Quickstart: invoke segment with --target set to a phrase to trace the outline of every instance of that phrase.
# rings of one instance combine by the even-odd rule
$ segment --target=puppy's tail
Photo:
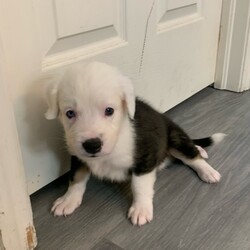
[[[212,136],[204,138],[198,139],[194,139],[192,140],[194,143],[195,144],[202,147],[206,147],[214,145],[220,143],[226,136],[226,134],[222,133],[216,133],[212,135]]]

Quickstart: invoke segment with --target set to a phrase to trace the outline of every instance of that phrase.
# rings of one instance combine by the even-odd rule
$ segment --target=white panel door
[[[64,173],[68,168],[68,157],[62,137],[62,132],[57,121],[46,121],[43,115],[46,109],[42,96],[43,81],[39,80],[42,74],[48,72],[54,73],[73,63],[78,63],[83,61],[98,60],[115,65],[134,80],[136,93],[150,102],[161,111],[165,111],[213,82],[214,76],[221,7],[221,0],[145,0],[141,1],[127,0],[18,0],[2,0],[0,20],[1,26],[1,41],[4,52],[5,69],[7,79],[11,90],[23,160],[26,171],[29,192],[32,193]]]
[[[148,34],[145,40],[144,54],[141,69],[141,77],[136,86],[140,94],[145,98],[149,100],[162,111],[167,110],[189,97],[203,88],[214,82],[217,51],[219,37],[219,33],[221,6],[221,1],[207,0],[158,0],[154,2],[153,10],[149,19]]]

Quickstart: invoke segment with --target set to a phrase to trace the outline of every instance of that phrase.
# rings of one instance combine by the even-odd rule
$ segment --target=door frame
[[[15,250],[34,249],[37,243],[36,235],[33,220],[32,209],[28,192],[21,152],[14,115],[13,108],[8,87],[8,80],[5,73],[3,47],[0,40],[0,105],[3,119],[0,123],[0,134],[1,138],[0,143],[0,171],[1,169],[0,178],[0,249],[11,249]]]
[[[250,89],[250,19],[250,0],[243,0],[239,1],[235,0],[223,0],[221,22],[221,28],[218,51],[215,81],[214,87],[220,89],[224,89],[237,92],[241,92]]]

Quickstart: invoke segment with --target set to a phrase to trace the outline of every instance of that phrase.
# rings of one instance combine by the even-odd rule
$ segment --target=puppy
[[[202,148],[223,140],[224,134],[219,133],[203,139],[191,140],[185,132],[176,124],[144,102],[135,97],[132,82],[115,68],[99,62],[94,62],[90,64],[72,67],[64,74],[59,84],[55,84],[48,89],[47,94],[48,110],[45,115],[47,119],[54,119],[58,117],[64,127],[66,140],[71,157],[70,183],[67,192],[55,201],[52,210],[55,216],[69,215],[81,204],[90,173],[102,179],[108,179],[112,181],[125,181],[130,179],[133,198],[132,204],[128,212],[128,216],[131,220],[132,224],[142,226],[153,219],[153,207],[154,185],[156,178],[156,171],[164,167],[168,160],[175,158],[180,160],[194,170],[202,180],[208,183],[216,183],[220,181],[221,175],[205,161],[206,151]]]

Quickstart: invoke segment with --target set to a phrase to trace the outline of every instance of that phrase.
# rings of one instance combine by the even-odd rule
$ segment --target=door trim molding
[[[221,29],[219,42],[217,62],[214,88],[230,90],[237,92],[241,92],[250,89],[250,37],[250,0],[243,0],[239,1],[235,0],[224,0],[223,2],[221,22]]]
[[[30,200],[28,193],[24,169],[19,141],[17,131],[13,108],[10,96],[7,72],[4,67],[4,58],[3,47],[0,40],[0,103],[3,120],[0,124],[0,159],[1,157],[0,166],[0,226],[1,224],[0,233],[0,248],[7,249],[19,250],[34,249],[37,243],[36,235],[33,221],[32,210]]]

